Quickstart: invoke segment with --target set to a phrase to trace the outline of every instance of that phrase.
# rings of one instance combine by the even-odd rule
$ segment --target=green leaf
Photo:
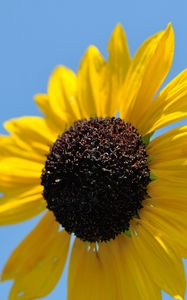
[[[131,233],[130,228],[128,231],[127,229],[124,233],[126,236],[131,237]]]
[[[153,181],[157,179],[158,177],[152,172],[151,171],[150,176],[151,181]]]
[[[148,163],[153,161],[155,158],[152,156],[148,156],[147,161]]]
[[[151,138],[154,133],[154,131],[142,137],[142,142],[143,142],[145,146],[148,146],[149,143]]]

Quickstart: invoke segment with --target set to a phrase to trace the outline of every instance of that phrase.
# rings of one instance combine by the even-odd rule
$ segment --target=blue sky
[[[95,44],[106,56],[106,45],[111,32],[118,22],[122,23],[126,31],[130,47],[131,53],[135,51],[142,41],[150,35],[164,28],[171,20],[176,34],[176,51],[173,65],[166,82],[187,66],[187,1],[183,0],[176,1],[168,0],[159,0],[155,1],[145,0],[128,1],[122,0],[111,1],[107,0],[100,1],[72,0],[67,1],[61,0],[0,0],[0,87],[1,99],[0,120],[1,124],[7,119],[23,115],[38,115],[39,112],[32,99],[34,94],[46,91],[48,77],[55,66],[62,63],[76,71],[80,60],[85,50],[90,44]],[[0,269],[14,248],[37,222],[37,219],[19,225],[0,228]],[[45,299],[55,300],[66,299],[66,279],[64,275],[55,291]],[[0,300],[7,300],[10,283],[0,284]],[[163,300],[172,299],[163,293]],[[1,125],[1,132],[4,130]]]

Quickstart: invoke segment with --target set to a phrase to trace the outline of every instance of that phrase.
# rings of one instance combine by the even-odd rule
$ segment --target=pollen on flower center
[[[138,211],[142,208],[142,202],[147,195],[147,186],[150,180],[150,172],[147,163],[147,156],[145,147],[140,136],[135,128],[131,125],[118,118],[92,118],[89,120],[83,120],[75,122],[72,126],[59,137],[52,146],[47,158],[44,169],[42,173],[41,182],[44,187],[43,195],[47,202],[47,206],[54,214],[57,220],[65,229],[68,233],[73,233],[82,240],[91,242],[102,241],[107,241],[114,238],[119,234],[129,229],[129,222],[133,217],[138,215]]]

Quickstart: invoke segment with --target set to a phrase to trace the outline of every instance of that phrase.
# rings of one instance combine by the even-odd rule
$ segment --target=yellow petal
[[[19,158],[17,158],[10,157],[2,160],[0,160],[0,190],[2,191],[8,187],[11,188],[13,187],[27,185],[27,186],[40,185],[40,179],[43,167],[44,167],[42,164]]]
[[[26,159],[32,161],[41,162],[39,163],[44,162],[44,155],[43,157],[42,153],[44,150],[44,146],[40,144],[35,143],[36,146],[36,144],[41,148],[41,152],[39,151],[35,151],[32,146],[31,148],[31,143],[34,144],[33,138],[30,144],[26,144],[23,137],[23,141],[22,143],[18,141],[18,138],[14,135],[10,136],[0,136],[0,160],[1,160],[8,157],[14,157]],[[45,150],[47,152],[48,150],[48,146]]]
[[[165,78],[170,68],[172,62],[174,47],[174,36],[172,27],[169,24],[165,31],[155,35],[146,41],[144,43],[137,52],[132,62],[127,75],[124,85],[122,89],[121,98],[121,103],[120,114],[122,118],[131,123],[141,131],[139,124],[143,114],[147,111],[151,103],[152,98],[158,90],[160,86]]]
[[[108,265],[106,265],[106,260],[103,260],[103,257],[101,257],[100,252],[94,252],[92,249],[88,252],[88,246],[84,243],[76,239],[74,244],[70,261],[68,283],[68,300],[93,300],[95,299],[100,300],[105,299],[109,300],[118,299],[124,299],[119,297],[120,293],[118,282],[114,278],[113,270],[114,264],[112,260],[107,259]],[[106,251],[106,256],[108,255]]]
[[[155,212],[163,216],[164,214],[166,217],[166,219],[170,219],[174,225],[176,222],[179,226],[180,223],[183,228],[183,230],[187,230],[187,205],[183,199],[178,199],[177,195],[173,195],[173,197],[171,198],[165,197],[165,195],[160,195],[160,197],[153,198],[151,201],[151,203],[153,206],[155,210]]]
[[[86,245],[78,240],[75,241],[70,262],[68,292],[68,300],[84,300],[88,299],[93,300],[107,299],[108,300],[119,299],[123,300],[130,299],[148,300],[152,299],[157,300],[161,299],[161,295],[159,287],[153,282],[148,273],[145,273],[142,269],[142,265],[138,263],[139,259],[132,248],[131,240],[125,237],[119,237],[108,243],[100,243],[98,252],[94,252],[92,248],[89,252]]]
[[[51,239],[55,236],[59,226],[55,220],[51,212],[48,212],[40,221],[36,227],[32,231],[20,244],[13,252],[9,258],[4,268],[2,275],[2,280],[12,279],[17,278],[22,276],[32,268],[36,266],[40,261],[44,254],[43,251],[45,248],[46,244],[48,244]],[[32,249],[32,254],[30,250],[30,249]]]
[[[8,194],[11,189],[18,188],[24,185],[25,188],[31,188],[37,185],[40,185],[40,180],[42,169],[44,168],[44,164],[51,145],[56,139],[56,136],[50,130],[47,126],[43,118],[35,117],[24,117],[16,119],[5,122],[5,128],[10,132],[10,136],[0,136],[0,191]]]
[[[126,251],[128,251],[128,242],[129,242],[128,238],[116,237],[115,240],[112,240],[107,243],[103,243],[100,245],[98,254],[106,273],[103,277],[102,282],[106,283],[105,284],[105,288],[102,289],[102,295],[101,299],[104,299],[105,295],[107,295],[107,299],[123,299],[121,300],[130,299],[141,299],[141,298],[135,288],[132,288],[131,275],[129,275],[127,280],[127,275],[130,272],[127,266],[123,256]],[[110,287],[107,290],[107,286]]]
[[[0,147],[1,145],[0,152],[0,191],[4,193],[4,187],[7,191],[7,187],[9,188],[24,184],[29,186],[29,187],[40,183],[40,179],[42,168],[43,170],[45,157],[46,156],[38,155],[32,149],[28,147],[24,149],[24,148],[17,145],[14,141],[12,137],[0,137]]]
[[[132,241],[134,245],[134,252],[139,259],[143,263],[143,268],[148,272],[151,279],[156,282],[157,285],[172,296],[181,295],[179,296],[183,297],[185,292],[185,276],[184,269],[181,258],[175,253],[174,249],[175,245],[170,243],[169,241],[163,240],[151,225],[147,221],[146,214],[145,216],[144,211],[141,216],[141,223],[137,230],[137,234],[132,236]]]
[[[114,240],[106,244],[101,244],[99,250],[98,254],[102,262],[106,269],[106,273],[108,276],[106,283],[106,287],[109,286],[110,287],[108,291],[109,295],[111,295],[111,299],[122,299],[124,300],[129,299],[150,300],[150,298],[156,300],[161,300],[161,293],[160,289],[149,276],[149,272],[145,271],[135,250],[132,243],[131,238],[121,235]],[[104,299],[106,292],[103,288],[103,297],[100,299]],[[106,280],[107,275],[104,276]],[[108,300],[110,296],[107,295]]]
[[[114,263],[118,262],[122,268],[118,267],[116,275],[118,276],[120,269],[121,271],[122,287],[124,297],[123,299],[134,299],[147,300],[152,299],[157,300],[161,299],[161,289],[158,287],[150,276],[149,270],[146,270],[143,265],[140,258],[137,254],[136,248],[133,246],[132,239],[127,237],[121,234],[114,242],[112,242],[115,247],[116,255],[119,259]],[[116,242],[118,242],[118,247],[115,246]],[[119,299],[122,299],[121,296]],[[114,246],[113,249],[114,251]]]
[[[173,129],[161,135],[150,142],[147,148],[147,151],[148,155],[154,158],[152,162],[151,161],[151,166],[157,166],[157,163],[160,163],[177,159],[185,159],[187,156],[187,126],[182,126]]]
[[[90,46],[87,51],[82,60],[78,74],[78,99],[80,106],[81,111],[84,118],[96,117],[101,117],[101,93],[100,89],[101,83],[101,69],[104,65],[104,60],[96,47]]]
[[[81,118],[79,106],[76,96],[77,90],[77,86],[76,77],[74,73],[70,70],[62,66],[58,66],[53,72],[49,80],[48,89],[48,95],[43,94],[39,94],[35,96],[35,100],[39,107],[46,117],[47,122],[49,122],[50,126],[60,133],[64,131],[64,129],[68,127],[75,121]]]
[[[182,257],[186,257],[187,253],[186,229],[187,224],[186,223],[186,218],[187,220],[186,214],[181,214],[181,212],[176,215],[176,212],[172,211],[172,208],[167,209],[169,208],[164,209],[157,206],[145,206],[144,209],[143,216],[147,223],[147,226],[152,226],[157,234],[157,235],[163,237],[166,241],[170,241],[173,245],[173,249],[177,249],[176,251],[178,250],[177,254],[182,258]],[[182,289],[181,287],[181,291],[178,295],[182,295]],[[183,281],[180,282],[183,284]]]
[[[46,203],[43,198],[42,193],[42,186],[38,186],[34,187],[26,188],[25,187],[20,189],[16,188],[12,190],[8,190],[7,195],[5,192],[5,195],[0,198],[0,225],[14,224],[20,222],[27,220],[37,215],[43,211],[46,207]]]
[[[101,87],[102,91],[101,103],[102,107],[102,116],[106,116],[110,117],[115,116],[119,109],[119,100],[120,89],[125,79],[130,63],[130,56],[126,36],[121,25],[119,23],[112,34],[108,45],[109,57],[103,69],[103,82]]]
[[[101,282],[102,266],[100,261],[98,257],[95,252],[90,252],[86,249],[86,245],[77,239],[76,239],[74,243],[70,260],[69,272],[68,283],[68,300],[84,300],[88,299],[92,300],[95,298],[99,300],[99,296],[101,287]]]
[[[34,96],[34,99],[36,103],[45,117],[45,120],[49,127],[50,128],[58,135],[64,131],[67,126],[65,117],[61,112],[61,116],[60,117],[54,114],[53,110],[50,105],[49,96],[46,94],[38,94]]]
[[[142,118],[139,124],[140,132],[143,134],[147,134],[169,124],[187,117],[187,69],[181,73],[168,84],[161,92],[151,104],[149,108]]]
[[[25,117],[17,119],[11,120],[5,123],[5,128],[12,134],[9,136],[0,136],[0,190],[3,194],[0,200],[0,224],[4,225],[7,224],[12,224],[26,220],[33,217],[38,214],[46,208],[46,204],[42,196],[42,191],[43,189],[40,183],[40,179],[46,156],[49,150],[49,145],[52,143],[53,135],[43,119],[38,117]]]
[[[23,149],[23,151],[32,151],[36,152],[39,156],[45,157],[49,150],[49,148],[54,141],[56,140],[57,136],[51,130],[47,125],[44,119],[39,117],[30,117],[28,116],[10,120],[6,122],[5,122],[4,126],[9,133],[10,131],[12,139],[15,143],[15,145]]]
[[[67,116],[67,123],[72,122],[81,118],[79,107],[76,97],[77,88],[76,77],[74,73],[70,70],[62,66],[58,66],[54,71],[49,81],[48,90],[48,94],[51,107],[54,113],[59,116],[59,118],[64,115]]]
[[[154,159],[150,162],[149,166],[152,172],[158,177],[169,181],[183,183],[186,185],[187,181],[187,167],[186,169],[187,163],[187,126],[183,126],[174,129],[156,138],[155,140],[151,141],[147,148],[148,155]]]
[[[151,170],[155,176],[161,179],[166,180],[167,180],[174,183],[177,182],[185,185],[187,182],[187,159],[181,158],[183,159],[174,159],[169,161],[163,162],[165,161],[160,162],[155,160],[153,165],[153,163],[150,164]]]
[[[10,120],[6,122],[5,122],[4,126],[6,130],[13,134],[15,134],[18,136],[23,136],[24,133],[28,136],[36,138],[38,141],[47,143],[53,140],[53,136],[49,128],[46,127],[45,121],[43,118],[34,116],[35,117],[29,116],[25,116],[27,117],[22,117],[15,119]],[[49,132],[46,135],[46,133],[47,128]]]
[[[149,186],[148,193],[150,197],[148,202],[144,208],[143,213],[147,215],[149,219],[158,231],[158,232],[162,232],[165,236],[168,236],[168,239],[173,240],[176,248],[179,247],[181,251],[181,256],[187,257],[187,242],[186,238],[187,224],[187,205],[186,201],[187,189],[187,184],[184,182],[179,182],[168,180],[167,178],[163,179],[158,178],[158,179],[150,183]]]
[[[186,204],[187,186],[187,185],[182,182],[174,182],[167,179],[168,178],[162,179],[158,178],[158,179],[150,183],[148,187],[148,193],[154,200],[155,198],[170,199],[171,204],[172,203],[175,202],[177,203]]]
[[[43,297],[49,293],[54,288],[62,273],[67,257],[70,236],[65,231],[59,232],[58,229],[58,225],[50,212],[40,221],[39,225],[38,225],[13,253],[4,269],[2,276],[3,280],[8,279],[15,279],[15,281],[10,294],[9,299],[10,300],[20,299],[20,297],[25,300]]]

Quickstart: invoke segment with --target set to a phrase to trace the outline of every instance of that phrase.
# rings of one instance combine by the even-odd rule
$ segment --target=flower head
[[[187,69],[178,75],[162,91],[157,93],[171,66],[174,50],[174,33],[171,25],[144,42],[131,60],[125,35],[121,26],[117,25],[110,39],[108,47],[109,56],[106,61],[94,46],[89,47],[84,56],[77,74],[62,66],[57,67],[50,77],[47,94],[40,94],[34,97],[44,117],[23,117],[6,122],[5,127],[9,134],[0,138],[0,189],[3,194],[0,204],[0,225],[11,224],[24,221],[44,211],[44,215],[36,227],[14,251],[5,266],[2,275],[2,280],[13,279],[14,283],[10,293],[9,300],[21,299],[26,300],[41,298],[50,293],[60,278],[70,249],[70,236],[74,236],[69,266],[68,285],[68,300],[84,300],[91,299],[124,300],[128,299],[157,300],[161,299],[161,289],[177,299],[184,299],[186,284],[182,258],[187,256],[187,239],[185,234],[187,227],[187,187],[186,182],[187,126],[177,127],[153,139],[150,138],[156,130],[181,119],[187,117]]]

